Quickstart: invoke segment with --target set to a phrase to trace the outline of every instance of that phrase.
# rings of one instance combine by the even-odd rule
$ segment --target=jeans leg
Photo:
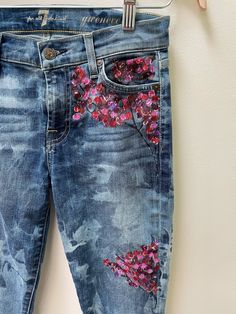
[[[32,308],[39,276],[40,266],[43,256],[49,220],[48,190],[49,184],[48,172],[45,151],[45,129],[47,121],[45,108],[43,106],[44,86],[41,74],[38,69],[30,66],[1,61],[0,76],[0,192],[0,314],[28,314],[32,313]]]

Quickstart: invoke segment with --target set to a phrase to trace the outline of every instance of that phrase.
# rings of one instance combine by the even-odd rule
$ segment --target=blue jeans
[[[167,295],[172,244],[173,188],[172,159],[172,129],[170,83],[168,62],[169,28],[170,17],[137,12],[135,31],[122,30],[122,11],[114,9],[70,8],[51,8],[46,10],[35,8],[0,8],[0,15],[0,178],[0,314],[32,314],[43,258],[49,223],[49,193],[51,189],[56,212],[57,221],[65,252],[83,313],[90,314],[164,314]]]

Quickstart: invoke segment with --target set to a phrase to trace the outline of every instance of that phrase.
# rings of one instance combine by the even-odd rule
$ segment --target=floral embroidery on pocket
[[[73,96],[76,101],[74,108],[73,120],[79,120],[86,110],[90,112],[93,119],[97,120],[107,127],[116,127],[122,125],[127,121],[131,121],[135,122],[134,115],[135,113],[137,118],[142,120],[142,125],[140,129],[144,126],[146,134],[148,140],[155,145],[159,143],[160,139],[160,134],[158,124],[160,108],[159,105],[159,96],[157,92],[159,89],[159,84],[155,84],[156,88],[146,91],[142,91],[130,94],[126,96],[119,95],[115,91],[111,90],[108,91],[105,84],[102,81],[97,84],[87,76],[85,71],[81,66],[77,66],[73,71],[71,83]]]
[[[153,63],[154,57],[155,56],[148,56],[144,57],[140,57],[132,58],[125,60],[118,60],[113,62],[112,68],[112,72],[114,77],[113,79],[118,82],[125,84],[129,84],[130,82],[144,80],[150,80],[154,77],[155,73],[155,68]]]
[[[160,267],[160,261],[158,257],[158,241],[154,240],[150,245],[142,245],[140,250],[136,250],[132,252],[129,252],[124,255],[119,256],[117,255],[115,263],[108,259],[104,259],[103,262],[104,265],[109,267],[114,273],[116,277],[125,277],[129,285],[137,288],[139,287],[149,293],[157,293],[158,289],[157,280],[157,272]]]

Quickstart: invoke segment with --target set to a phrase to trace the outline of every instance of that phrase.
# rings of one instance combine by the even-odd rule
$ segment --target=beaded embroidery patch
[[[134,114],[139,119],[141,119],[148,140],[155,145],[159,143],[160,139],[160,134],[158,126],[160,109],[159,104],[159,97],[158,92],[160,84],[152,85],[157,87],[147,91],[134,92],[125,96],[109,88],[109,91],[104,81],[100,81],[97,85],[95,81],[90,79],[83,67],[78,66],[73,70],[71,83],[73,96],[76,102],[74,107],[73,120],[79,120],[86,110],[90,112],[93,119],[103,123],[104,126],[109,127],[115,127],[120,126],[128,121],[135,121]],[[112,72],[116,80],[123,83],[133,82],[133,80],[152,78],[154,74],[154,70],[152,66],[152,57],[146,57],[144,58],[135,58],[124,61],[115,61],[112,68]]]
[[[129,285],[137,288],[141,288],[149,293],[157,293],[158,289],[157,278],[157,272],[160,267],[160,261],[158,257],[158,241],[154,240],[150,245],[142,245],[140,250],[136,250],[132,252],[129,252],[124,255],[119,256],[117,255],[115,263],[108,259],[104,259],[103,262],[104,265],[109,267],[114,273],[116,277],[125,277]]]
[[[113,80],[119,83],[128,84],[136,82],[139,82],[143,80],[150,80],[154,78],[155,74],[155,68],[153,63],[154,59],[154,56],[147,56],[145,57],[138,57],[125,60],[117,60],[113,62],[112,68]]]

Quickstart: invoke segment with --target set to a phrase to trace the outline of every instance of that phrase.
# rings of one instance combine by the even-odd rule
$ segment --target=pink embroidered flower
[[[159,122],[159,96],[157,92],[159,89],[159,85],[156,85],[157,89],[130,94],[127,96],[120,95],[112,90],[107,90],[106,85],[102,82],[96,83],[88,78],[85,71],[81,66],[77,66],[72,73],[72,79],[71,81],[72,91],[76,104],[74,108],[73,120],[79,120],[86,110],[90,112],[93,119],[103,123],[104,126],[109,127],[116,127],[121,125],[128,121],[133,121],[136,127],[134,115],[141,120],[146,133],[147,139],[155,145],[159,143],[160,139],[160,134],[158,126]],[[132,69],[136,69],[138,65],[146,66],[151,64],[150,56],[145,58],[128,59],[123,67],[130,67],[132,64]],[[150,74],[150,68],[146,71],[142,70],[142,78]],[[117,66],[122,69],[120,62]]]
[[[160,267],[160,261],[158,257],[158,241],[154,240],[149,246],[142,245],[140,250],[138,250],[131,252],[126,253],[126,255],[118,256],[116,258],[116,262],[112,262],[108,259],[103,260],[104,265],[110,268],[114,272],[115,276],[120,277],[120,276],[125,277],[129,285],[135,287],[139,287],[143,289],[149,293],[157,293],[158,289],[157,278],[157,273]]]

